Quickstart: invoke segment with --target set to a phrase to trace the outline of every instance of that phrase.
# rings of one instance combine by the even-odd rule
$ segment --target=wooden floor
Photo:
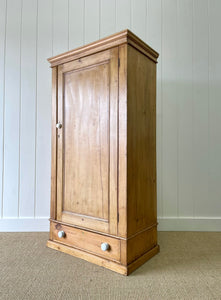
[[[159,232],[160,253],[138,269],[128,277],[123,276],[103,268],[60,252],[47,248],[46,244],[48,237],[48,233],[0,233],[0,299],[4,300],[9,299],[39,299],[67,300],[78,299],[103,299],[107,300],[118,299],[131,300],[154,299],[221,299],[221,233],[181,232]]]

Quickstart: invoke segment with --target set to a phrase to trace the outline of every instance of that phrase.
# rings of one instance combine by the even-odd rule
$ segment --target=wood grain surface
[[[127,208],[127,237],[157,222],[156,197],[156,64],[152,61],[129,45],[128,44],[127,97],[127,115],[128,119],[127,124]]]
[[[108,259],[116,261],[120,261],[120,240],[115,238],[106,236],[99,234],[71,227],[51,222],[52,240],[67,245],[71,246],[75,248],[83,250]],[[109,249],[106,251],[101,250],[101,243],[109,243]],[[59,238],[57,233],[60,231],[65,231],[65,237]]]
[[[127,275],[159,251],[157,243],[156,165],[156,62],[157,54],[149,49],[145,44],[129,31],[126,31],[59,56],[51,60],[52,65],[58,63],[58,67],[53,67],[53,115],[52,120],[62,124],[61,128],[57,129],[57,143],[52,135],[52,147],[56,148],[52,153],[52,205],[50,239],[48,246],[67,253],[77,256]],[[108,251],[101,251],[102,242],[108,243],[110,247]],[[58,238],[58,231],[64,231],[64,237]],[[122,36],[127,36],[127,43],[121,43]],[[57,150],[57,168],[55,168],[55,154]],[[109,48],[103,52],[100,46]],[[58,116],[56,115],[56,96]],[[155,59],[149,55],[154,55]]]
[[[110,50],[68,63],[58,67],[58,87],[59,85],[58,104],[59,110],[58,117],[58,121],[62,123],[62,128],[58,130],[58,197],[57,202],[58,220],[62,220],[74,224],[96,229],[114,234],[117,234],[117,141],[118,73],[118,48]]]

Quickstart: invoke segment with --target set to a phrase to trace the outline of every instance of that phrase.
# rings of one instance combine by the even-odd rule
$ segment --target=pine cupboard
[[[129,274],[157,253],[159,249],[157,242],[156,162],[156,66],[158,54],[130,31],[126,30],[90,44],[48,59],[52,69],[52,151],[50,236],[47,246],[83,259],[125,275]]]

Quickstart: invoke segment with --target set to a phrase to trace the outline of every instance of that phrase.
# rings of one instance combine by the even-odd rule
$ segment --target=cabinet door
[[[117,177],[118,111],[118,47],[64,64],[58,67],[58,121],[62,124],[61,128],[57,130],[58,145],[57,154],[57,219],[63,222],[97,230],[108,233],[117,234]]]

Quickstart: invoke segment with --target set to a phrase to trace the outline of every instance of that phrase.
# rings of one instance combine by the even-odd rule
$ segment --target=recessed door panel
[[[80,214],[86,215],[108,220],[109,171],[109,70],[109,63],[105,63],[100,65],[78,71],[66,73],[64,77],[64,118],[63,122],[64,126],[64,151],[63,170],[64,174],[63,191],[63,210]]]
[[[118,53],[117,49],[113,49],[59,66],[58,71],[58,120],[62,125],[57,134],[58,140],[57,183],[57,218],[62,221],[80,226],[94,229],[106,232],[117,233],[117,127],[118,79]]]

